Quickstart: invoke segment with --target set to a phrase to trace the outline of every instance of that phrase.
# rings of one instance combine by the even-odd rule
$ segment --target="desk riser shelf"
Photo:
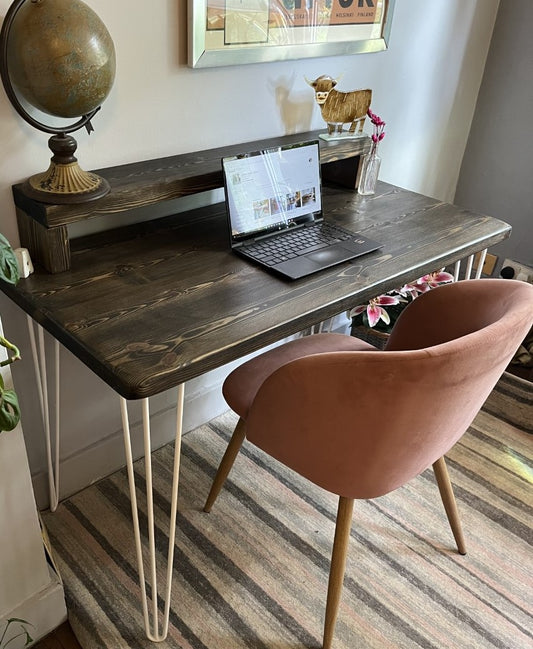
[[[105,197],[85,203],[63,205],[45,204],[28,197],[23,190],[23,183],[13,186],[21,244],[29,249],[32,257],[51,273],[62,272],[70,267],[70,252],[68,226],[74,223],[96,217],[107,216],[112,227],[113,215],[159,204],[222,187],[221,157],[229,155],[278,146],[282,144],[318,138],[320,132],[313,131],[307,133],[284,136],[141,162],[132,163],[95,171],[109,182],[112,191]],[[356,178],[360,155],[370,148],[370,138],[365,137],[328,142],[320,139],[320,157],[324,179],[355,187]]]

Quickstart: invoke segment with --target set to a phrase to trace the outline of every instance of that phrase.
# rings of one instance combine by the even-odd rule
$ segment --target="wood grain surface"
[[[233,255],[229,247],[224,205],[217,205],[72,241],[71,269],[55,276],[38,270],[15,287],[2,283],[1,289],[122,396],[131,399],[151,396],[337,314],[376,295],[470,255],[509,236],[510,226],[504,222],[380,182],[375,196],[363,197],[345,188],[325,187],[323,204],[326,218],[383,243],[383,249],[293,283],[274,276]]]
[[[308,140],[318,140],[320,131],[311,132],[287,135],[162,158],[95,170],[100,175],[107,180],[111,188],[110,194],[95,201],[67,205],[45,204],[27,197],[22,190],[23,183],[13,186],[15,205],[45,227],[56,227],[103,215],[110,215],[171,200],[205,191],[223,187],[221,157]],[[365,136],[357,139],[338,140],[329,142],[319,139],[320,151],[321,164],[354,158],[370,148],[370,138]]]

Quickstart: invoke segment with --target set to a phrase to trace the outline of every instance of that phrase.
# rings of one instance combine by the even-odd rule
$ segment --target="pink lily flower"
[[[375,326],[380,319],[386,324],[390,324],[390,317],[386,310],[382,307],[399,304],[400,300],[398,297],[387,295],[382,295],[375,298],[371,299],[368,305],[361,305],[354,308],[351,312],[352,316],[358,315],[366,311],[370,327]]]
[[[438,270],[424,276],[413,282],[404,285],[400,288],[370,300],[369,304],[357,306],[349,312],[352,319],[352,328],[362,326],[377,327],[378,330],[389,334],[404,306],[411,302],[420,295],[442,284],[454,281],[454,276],[442,270]],[[389,312],[384,307],[398,305]]]
[[[406,284],[399,289],[398,288],[398,292],[401,296],[405,298],[409,298],[412,300],[416,298],[420,293],[419,287],[415,284],[409,283],[411,284]]]
[[[435,271],[424,276],[418,279],[416,283],[417,288],[419,292],[424,293],[431,289],[436,287],[443,283],[451,282],[455,279],[452,274],[442,271]]]

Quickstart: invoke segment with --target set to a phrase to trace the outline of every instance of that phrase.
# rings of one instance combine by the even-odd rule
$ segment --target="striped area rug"
[[[335,649],[493,649],[524,649],[533,647],[530,612],[533,601],[530,545],[532,540],[528,499],[531,495],[530,436],[482,411],[468,433],[449,455],[448,464],[457,495],[468,544],[468,555],[457,555],[432,474],[429,470],[405,487],[374,501],[356,501],[344,590],[334,645]],[[161,649],[291,649],[320,647],[336,504],[336,498],[296,476],[246,442],[225,488],[210,515],[201,510],[215,470],[236,420],[229,412],[184,437],[170,634]],[[156,646],[144,639],[125,470],[121,471],[63,502],[56,513],[44,517],[64,582],[71,625],[84,649],[136,649]],[[173,448],[166,447],[154,453],[156,516],[166,529]],[[161,553],[166,553],[166,532],[161,531],[156,542]],[[143,461],[135,464],[139,483],[143,486]]]
[[[504,372],[502,376],[484,404],[483,409],[487,412],[511,424],[522,431],[533,434],[533,382],[520,377],[508,372]]]

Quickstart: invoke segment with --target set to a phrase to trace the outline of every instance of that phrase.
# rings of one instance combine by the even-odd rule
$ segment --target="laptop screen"
[[[231,239],[234,243],[322,218],[319,146],[318,141],[308,141],[222,158],[222,164],[224,177],[227,211],[230,224]]]

